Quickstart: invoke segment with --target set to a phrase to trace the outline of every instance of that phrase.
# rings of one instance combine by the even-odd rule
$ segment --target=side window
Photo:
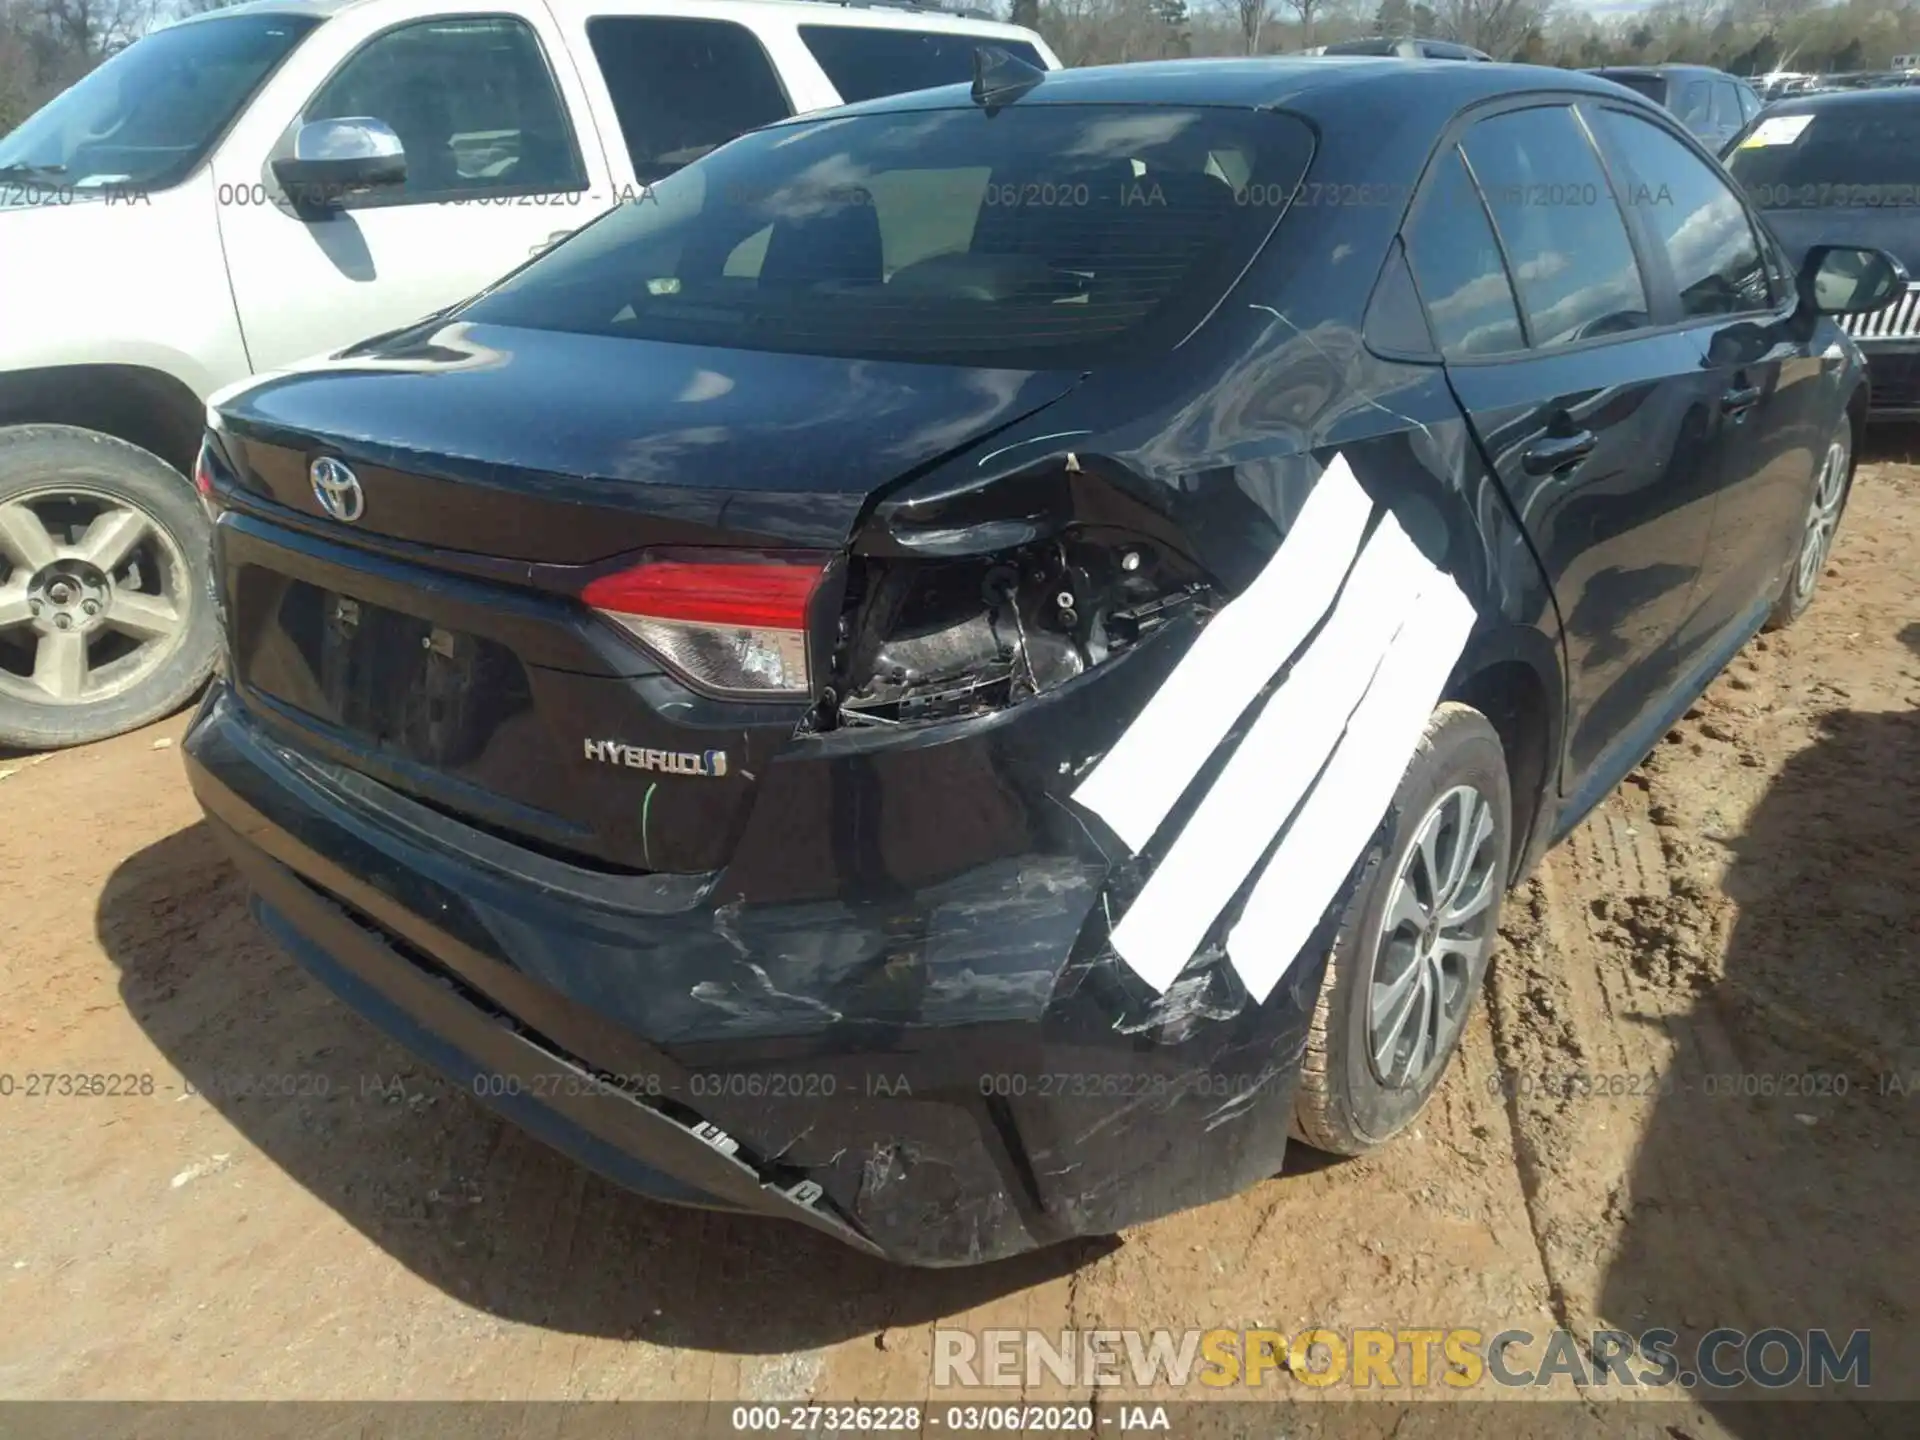
[[[1713,96],[1711,115],[1711,124],[1717,129],[1733,130],[1738,128],[1743,122],[1737,90],[1732,81],[1714,81],[1712,86]]]
[[[793,111],[760,41],[746,27],[730,21],[650,16],[594,18],[587,25],[589,44],[608,87],[635,174],[643,184],[658,180],[741,134],[790,115]]]
[[[975,53],[984,44],[990,44],[1039,69],[1047,69],[1046,63],[1032,45],[1016,41],[889,28],[802,24],[798,34],[845,103],[852,103],[903,92],[971,81]]]
[[[1481,200],[1455,148],[1438,158],[1415,214],[1406,231],[1408,254],[1439,350],[1449,357],[1485,356],[1524,349],[1525,341],[1504,262]]]
[[[1695,79],[1679,83],[1677,92],[1672,107],[1679,119],[1691,129],[1707,123],[1711,109],[1710,87],[1706,81]]]
[[[1469,129],[1461,146],[1486,198],[1513,273],[1534,347],[1549,347],[1644,327],[1650,323],[1645,289],[1623,220],[1589,137],[1569,107],[1549,106],[1502,113]]]
[[[522,21],[507,17],[441,19],[406,25],[372,38],[327,81],[306,108],[304,120],[369,116],[386,122],[399,136],[407,160],[407,179],[401,192],[349,200],[348,205],[408,203],[480,194],[530,194],[584,189],[587,181],[566,113],[536,36]]]
[[[1396,239],[1370,298],[1363,324],[1363,334],[1369,347],[1379,352],[1428,356],[1437,348],[1413,280],[1404,244]]]
[[[1691,318],[1763,311],[1772,307],[1767,270],[1751,221],[1729,184],[1673,136],[1639,117],[1608,109],[1599,112],[1598,125],[1609,154],[1616,157],[1624,200],[1665,252],[1684,315]]]
[[[1743,84],[1737,84],[1736,89],[1741,112],[1741,123],[1751,120],[1763,107],[1759,96],[1750,88]]]

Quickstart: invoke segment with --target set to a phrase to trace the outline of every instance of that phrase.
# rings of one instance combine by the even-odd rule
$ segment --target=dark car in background
[[[1902,88],[1828,93],[1779,101],[1729,149],[1724,162],[1792,255],[1817,242],[1869,246],[1895,255],[1913,272],[1920,263],[1920,89]],[[1909,286],[1892,304],[1877,312],[1840,319],[1868,359],[1872,413],[1887,418],[1920,418],[1920,286]]]
[[[1368,37],[1333,43],[1312,49],[1303,53],[1342,56],[1369,56],[1490,62],[1492,57],[1488,53],[1456,41],[1415,37]]]
[[[1661,64],[1657,65],[1603,67],[1587,71],[1639,92],[1674,113],[1708,148],[1717,152],[1764,107],[1759,94],[1745,81],[1710,67],[1684,64]]]
[[[195,794],[250,885],[265,929],[349,1004],[511,1117],[615,1180],[664,1200],[791,1218],[868,1252],[921,1264],[968,1264],[1213,1200],[1278,1172],[1290,1134],[1332,1153],[1363,1153],[1410,1125],[1438,1086],[1483,980],[1504,891],[1643,757],[1748,636],[1809,604],[1845,501],[1862,398],[1859,358],[1824,313],[1879,304],[1901,278],[1885,256],[1814,250],[1798,277],[1717,164],[1667,113],[1594,78],[1537,67],[1351,59],[1148,64],[1042,73],[1009,61],[975,81],[777,123],[707,154],[459,308],[220,398],[201,456],[229,657],[183,742]]]

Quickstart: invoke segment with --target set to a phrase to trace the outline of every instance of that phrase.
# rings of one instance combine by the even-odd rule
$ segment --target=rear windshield
[[[1666,92],[1666,79],[1660,75],[1602,72],[1603,77],[1637,92],[1654,102],[1664,104]]]
[[[848,104],[888,95],[972,80],[975,51],[985,46],[999,49],[1038,69],[1049,68],[1032,44],[999,38],[866,27],[803,25],[798,28],[803,41],[842,98]]]
[[[1812,112],[1762,115],[1726,160],[1729,170],[1762,209],[1914,206],[1920,178],[1920,95],[1901,102],[1868,105],[1852,102]]]
[[[1176,344],[1208,311],[1256,252],[1311,159],[1311,132],[1293,117],[1226,109],[1015,104],[991,114],[974,106],[784,123],[741,138],[651,187],[469,305],[464,318],[485,323],[763,350],[1034,368],[1080,365],[1125,340],[1132,355]]]

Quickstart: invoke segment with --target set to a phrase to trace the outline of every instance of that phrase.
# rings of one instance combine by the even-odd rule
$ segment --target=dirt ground
[[[1509,899],[1504,943],[1462,1055],[1422,1125],[1373,1158],[1334,1165],[1297,1148],[1286,1173],[1237,1198],[1103,1241],[959,1273],[894,1271],[788,1225],[660,1207],[623,1194],[500,1122],[334,1001],[257,932],[183,782],[178,747],[184,717],[81,751],[0,760],[0,1069],[17,1080],[0,1116],[0,1397],[933,1399],[933,1327],[1528,1327],[1871,1329],[1874,1392],[1920,1399],[1920,528],[1920,436],[1875,438],[1820,597],[1799,628],[1753,642],[1639,770]],[[1688,1440],[1769,1433],[1760,1407],[1718,1404],[1646,1431]],[[19,1087],[36,1071],[132,1076],[130,1096],[26,1096]],[[219,1094],[223,1075],[295,1076],[293,1096]],[[1609,1434],[1642,1429],[1617,1403],[1597,1422]],[[1385,1433],[1351,1413],[1339,1433]]]

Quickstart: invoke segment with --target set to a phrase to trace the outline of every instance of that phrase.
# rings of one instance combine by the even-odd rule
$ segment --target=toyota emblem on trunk
[[[309,473],[313,492],[322,509],[331,517],[348,523],[357,522],[364,510],[364,496],[359,480],[346,464],[332,457],[321,457],[312,462]]]

